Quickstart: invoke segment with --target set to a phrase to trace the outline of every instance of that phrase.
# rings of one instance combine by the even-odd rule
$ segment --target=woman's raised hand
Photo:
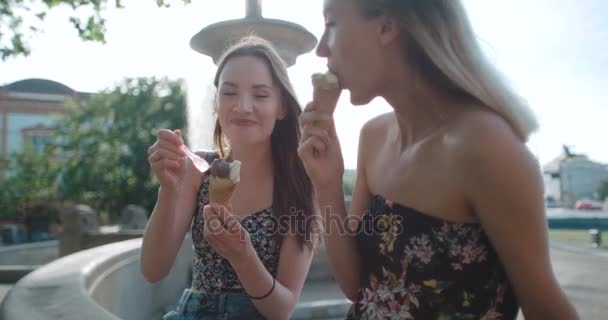
[[[334,120],[332,114],[321,111],[314,101],[307,105],[300,117],[300,125],[302,132],[298,153],[313,184],[317,190],[321,188],[330,187],[341,187],[344,170],[344,164],[339,141],[336,132]]]
[[[181,148],[184,143],[179,130],[172,131],[167,129],[159,129],[157,133],[157,140],[148,150],[148,160],[153,172],[159,181],[161,188],[172,191],[177,191],[184,181],[186,177],[195,176],[199,176],[191,160]]]

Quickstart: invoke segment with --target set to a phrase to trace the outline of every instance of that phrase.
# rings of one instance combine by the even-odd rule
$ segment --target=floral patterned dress
[[[374,196],[369,211],[364,217],[358,228],[357,240],[362,259],[361,286],[357,298],[348,314],[346,319],[515,319],[519,308],[518,304],[501,262],[480,225],[475,223],[454,223],[424,214],[413,209],[386,200],[380,196]]]
[[[203,214],[203,207],[209,203],[208,192],[210,175],[208,170],[203,176],[197,199],[197,204],[191,229],[194,248],[194,256],[192,289],[199,292],[212,293],[228,292],[232,293],[245,294],[238,278],[229,261],[217,253],[204,238],[203,229],[204,225]],[[272,207],[254,213],[241,220],[241,224],[249,233],[252,244],[264,265],[274,278],[277,274],[280,250],[280,246],[274,237],[278,227],[272,218]],[[205,159],[210,163],[218,156],[214,154]]]

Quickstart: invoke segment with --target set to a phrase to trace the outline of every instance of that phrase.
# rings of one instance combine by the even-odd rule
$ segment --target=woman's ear
[[[378,34],[380,42],[383,46],[389,45],[399,38],[401,31],[401,27],[398,21],[394,18],[386,16],[381,16],[383,17],[379,17],[380,21],[378,28]]]

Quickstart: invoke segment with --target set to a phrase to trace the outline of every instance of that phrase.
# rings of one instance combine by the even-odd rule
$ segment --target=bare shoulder
[[[394,122],[395,118],[394,112],[389,112],[387,113],[381,114],[367,121],[363,126],[361,130],[361,134],[360,138],[363,139],[378,138],[386,135],[387,129],[392,122]]]
[[[362,155],[376,152],[377,148],[380,144],[371,142],[384,141],[391,123],[395,121],[395,116],[393,112],[389,112],[387,113],[381,114],[367,121],[361,128],[359,139],[359,158],[362,162]]]
[[[450,143],[446,143],[448,155],[453,165],[452,171],[456,173],[457,181],[468,196],[477,195],[493,190],[500,185],[503,191],[516,189],[526,185],[530,194],[535,194],[542,189],[540,167],[537,160],[505,119],[490,110],[474,109],[465,113],[455,121],[454,125],[448,134]]]
[[[476,167],[479,165],[504,165],[504,161],[515,161],[516,163],[529,162],[537,162],[526,146],[525,142],[520,139],[508,121],[501,116],[490,110],[485,110],[481,107],[465,111],[454,123],[447,136],[450,143],[447,143],[449,152],[458,163],[472,165]]]

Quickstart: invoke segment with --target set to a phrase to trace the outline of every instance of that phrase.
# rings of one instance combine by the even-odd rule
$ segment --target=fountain
[[[313,34],[298,24],[282,20],[263,18],[262,13],[262,7],[261,0],[246,0],[246,16],[243,18],[223,21],[206,26],[192,37],[190,41],[190,47],[197,52],[210,57],[216,65],[224,50],[244,36],[250,34],[254,34],[271,42],[288,67],[294,65],[298,56],[311,51],[316,47],[317,39]],[[211,101],[213,96],[214,89],[211,84],[201,79],[203,82],[196,80],[190,85],[195,90],[189,90],[190,98],[188,104],[188,139],[191,143],[190,147],[196,149],[213,149],[212,137],[214,124],[214,120],[210,117],[214,112]],[[201,93],[199,88],[205,88]]]
[[[297,56],[311,51],[316,46],[317,40],[315,36],[300,25],[283,20],[267,19],[262,16],[261,0],[247,0],[246,5],[246,18],[224,21],[213,24],[206,27],[192,37],[190,43],[191,48],[200,53],[210,56],[216,64],[222,53],[229,45],[237,41],[242,37],[248,34],[252,33],[265,39],[273,44],[289,67],[295,64]]]

